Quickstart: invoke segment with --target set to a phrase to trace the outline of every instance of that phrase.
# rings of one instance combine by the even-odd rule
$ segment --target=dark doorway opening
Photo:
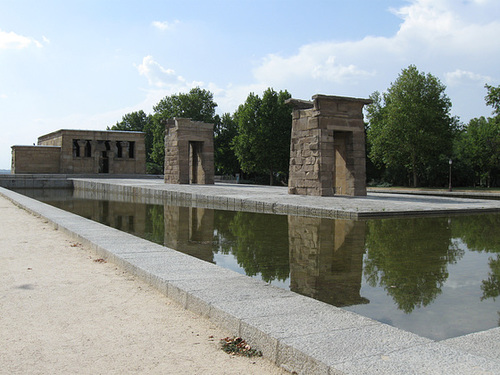
[[[109,173],[109,159],[106,151],[102,151],[101,154],[99,162],[99,173]]]

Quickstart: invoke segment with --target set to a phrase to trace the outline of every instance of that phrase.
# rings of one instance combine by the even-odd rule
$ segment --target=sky
[[[218,114],[233,113],[252,91],[260,96],[269,86],[276,90],[288,90],[294,98],[308,100],[315,94],[333,95],[366,98],[375,91],[384,92],[411,63],[421,71],[435,76],[447,87],[445,92],[452,102],[452,114],[466,124],[473,117],[490,116],[493,110],[485,105],[486,85],[500,86],[500,0],[318,0],[309,3],[295,0],[136,0],[0,0],[0,169],[11,169],[11,145],[32,145],[38,137],[59,129],[79,129],[102,130],[119,122],[125,114],[140,110],[153,114],[153,106],[166,96],[186,92],[196,86],[212,91]]]

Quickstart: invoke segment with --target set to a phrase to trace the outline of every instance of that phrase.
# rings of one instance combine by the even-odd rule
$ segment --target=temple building
[[[39,137],[37,145],[28,146],[12,145],[12,161],[11,174],[146,174],[146,157],[144,137],[144,132],[122,131],[105,131],[71,130],[63,129]]]

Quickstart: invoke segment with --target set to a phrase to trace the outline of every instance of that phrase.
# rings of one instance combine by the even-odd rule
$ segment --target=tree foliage
[[[270,88],[264,92],[262,99],[254,93],[249,94],[244,104],[239,107],[234,116],[238,129],[238,133],[233,142],[234,151],[243,171],[247,173],[268,173],[271,186],[276,175],[288,176],[288,170],[291,130],[291,109],[284,101],[292,96],[286,90],[277,92]]]
[[[151,161],[163,172],[164,159],[165,155],[164,141],[165,133],[165,120],[176,117],[183,118],[189,118],[195,121],[201,121],[211,123],[215,123],[215,109],[217,105],[213,100],[213,95],[210,91],[197,87],[192,89],[188,93],[180,93],[165,97],[153,107],[154,112],[152,129],[153,139],[153,143],[151,153]]]
[[[473,184],[490,187],[499,184],[498,175],[500,171],[500,121],[495,118],[489,118],[481,117],[472,119],[457,138],[456,145],[456,153],[464,168],[473,174]]]
[[[234,175],[238,173],[240,169],[239,163],[232,146],[233,139],[235,138],[238,133],[238,128],[236,123],[232,116],[228,113],[225,113],[220,119],[217,115],[214,130],[214,161],[216,174],[227,175]]]
[[[415,187],[421,182],[429,184],[436,184],[443,180],[443,175],[447,176],[447,164],[452,152],[452,138],[458,122],[450,116],[451,102],[445,93],[445,86],[433,75],[419,72],[413,64],[402,70],[396,81],[392,83],[387,92],[383,94],[376,92],[370,96],[374,103],[367,107],[369,123],[367,137],[370,144],[370,157],[375,164],[396,171],[404,171]]]
[[[500,86],[496,87],[489,85],[486,84],[485,87],[486,88],[488,92],[485,98],[486,104],[493,107],[494,110],[493,113],[498,116],[500,115]]]
[[[459,164],[458,172],[459,176],[465,176],[466,181],[461,182],[464,184],[484,186],[489,187],[500,185],[499,173],[500,175],[500,86],[496,88],[485,84],[488,93],[485,98],[486,104],[493,106],[495,117],[491,118],[480,117],[471,119],[469,123],[465,126],[457,136],[454,143],[454,152],[458,160]]]

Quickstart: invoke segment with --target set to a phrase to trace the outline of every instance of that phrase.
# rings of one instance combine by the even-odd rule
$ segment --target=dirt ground
[[[266,359],[231,356],[220,350],[219,340],[228,335],[207,320],[184,310],[151,287],[109,263],[100,262],[90,251],[44,221],[15,206],[4,198],[0,198],[0,374],[257,374],[287,374]]]

